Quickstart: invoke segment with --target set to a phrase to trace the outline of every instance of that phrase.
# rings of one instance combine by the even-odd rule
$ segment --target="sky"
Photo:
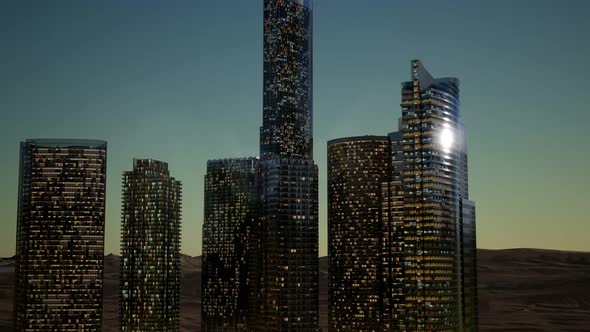
[[[461,79],[461,111],[469,137],[470,198],[477,202],[477,239],[479,248],[538,248],[590,251],[590,218],[586,207],[590,201],[589,94],[590,53],[589,1],[501,0],[490,1],[316,0],[314,6],[314,156],[320,170],[320,255],[327,254],[326,157],[327,141],[339,137],[370,134],[382,135],[396,130],[400,109],[400,82],[410,79],[410,60],[419,58],[436,78],[451,76]],[[258,134],[262,119],[262,0],[94,1],[54,1],[4,0],[0,6],[0,256],[13,256],[15,251],[19,142],[29,138],[84,138],[108,140],[106,240],[105,253],[120,253],[121,173],[132,169],[132,158],[152,158],[168,161],[172,175],[183,182],[182,253],[200,255],[204,180],[207,159],[258,155]]]

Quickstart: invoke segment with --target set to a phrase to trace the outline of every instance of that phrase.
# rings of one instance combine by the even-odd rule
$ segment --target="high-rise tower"
[[[203,322],[207,330],[243,330],[243,315],[247,312],[246,326],[248,330],[265,331],[317,331],[319,323],[318,218],[318,170],[313,160],[312,117],[312,0],[264,0],[264,30],[263,121],[260,131],[260,160],[256,160],[256,172],[235,172],[239,159],[209,165],[207,175],[204,254],[206,261],[203,272],[204,293]],[[247,301],[243,300],[244,289],[243,270],[247,270]],[[249,200],[253,178],[255,183],[255,203]],[[247,216],[244,211],[254,207],[256,212]],[[240,248],[246,248],[246,252],[239,252]],[[224,294],[222,300],[216,294]],[[242,270],[244,260],[247,266]]]
[[[147,159],[135,159],[132,171],[123,172],[123,206],[121,231],[122,235],[121,254],[121,277],[120,284],[121,294],[120,307],[121,331],[126,332],[139,331],[170,332],[179,331],[180,283],[180,238],[181,208],[181,183],[169,175],[168,163]]]
[[[312,117],[312,4],[310,0],[264,0],[264,47],[263,124],[260,131],[260,151],[261,155],[260,178],[260,232],[262,261],[260,275],[260,314],[255,328],[267,331],[314,331],[318,329],[319,318],[318,247],[318,170],[313,160]]]
[[[256,247],[253,251],[249,246],[259,242],[252,235],[257,220],[257,198],[258,158],[235,158],[208,161],[205,179],[205,202],[204,206],[202,298],[201,314],[202,330],[206,332],[221,331],[247,331],[247,322],[250,317],[249,312],[256,311],[257,287],[249,279],[249,275],[256,275],[258,257],[248,254],[252,252],[257,253]],[[252,310],[249,311],[251,296],[254,296]]]
[[[359,324],[366,324],[366,310],[375,308],[379,313],[380,327],[386,331],[477,331],[478,326],[475,215],[475,203],[469,200],[466,138],[459,112],[459,81],[454,78],[433,78],[418,60],[412,62],[412,81],[402,83],[402,117],[399,122],[399,131],[384,137],[369,136],[334,140],[329,143],[329,207],[328,211],[330,262],[330,326],[332,331],[362,329]],[[367,278],[372,275],[374,267],[380,277],[378,284]],[[379,239],[379,251],[373,251],[371,244]],[[378,215],[380,222],[375,222]]]
[[[316,331],[319,322],[318,219],[318,178],[317,167],[312,160],[298,159],[270,159],[261,162],[261,185],[260,204],[262,268],[261,273],[261,314],[257,325],[264,331]]]
[[[329,331],[382,331],[383,321],[384,280],[382,276],[382,246],[383,218],[387,218],[387,211],[383,209],[383,191],[388,187],[390,179],[390,144],[388,136],[361,136],[333,140],[328,142],[328,219],[329,293],[328,311]]]
[[[460,325],[459,238],[459,164],[459,150],[457,146],[460,123],[459,116],[459,81],[455,78],[446,78],[434,79],[418,60],[413,60],[411,74],[412,80],[402,84],[402,117],[400,130],[403,136],[403,151],[405,156],[401,172],[404,195],[404,225],[405,305],[405,319],[407,328],[411,330],[457,330]]]
[[[36,139],[21,143],[16,256],[16,283],[14,307],[15,327],[17,331],[39,332],[44,331],[102,331],[102,321],[105,207],[106,165],[107,146],[105,141],[83,140],[60,140]]]

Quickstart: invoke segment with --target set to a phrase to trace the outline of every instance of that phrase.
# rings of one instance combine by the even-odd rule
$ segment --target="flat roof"
[[[363,136],[356,136],[346,137],[334,139],[328,141],[328,145],[330,145],[347,142],[362,141],[385,141],[389,140],[389,136],[375,135],[365,135]]]
[[[41,147],[87,147],[91,148],[106,147],[107,142],[103,140],[85,139],[27,139],[24,143]]]

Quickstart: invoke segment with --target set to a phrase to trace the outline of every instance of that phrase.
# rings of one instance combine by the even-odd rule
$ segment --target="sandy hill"
[[[509,250],[478,250],[479,260],[478,268],[479,272],[481,331],[590,331],[590,253],[526,249],[511,249]],[[199,331],[200,305],[201,258],[182,255],[181,331]],[[105,256],[104,322],[105,332],[118,332],[118,282],[120,258],[113,254]],[[0,258],[0,331],[11,331],[12,296],[14,281],[14,258]],[[327,299],[327,258],[323,256],[320,260],[320,299],[322,319],[322,325],[326,331]]]

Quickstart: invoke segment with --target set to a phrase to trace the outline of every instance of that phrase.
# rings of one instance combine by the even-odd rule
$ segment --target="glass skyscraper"
[[[258,258],[247,254],[256,251],[249,247],[257,242],[251,235],[256,226],[257,218],[257,183],[259,162],[258,158],[235,158],[235,159],[208,160],[205,181],[205,195],[203,236],[202,301],[201,312],[202,330],[207,332],[218,331],[247,331],[247,325],[250,296],[256,296],[256,292],[250,290],[249,273],[255,273],[256,262]],[[256,303],[254,303],[251,311],[256,310]]]
[[[16,282],[14,308],[15,327],[17,331],[39,332],[44,331],[101,331],[102,321],[105,207],[106,166],[107,146],[105,141],[33,139],[21,143],[16,253]]]
[[[349,331],[334,322],[361,320],[362,314],[351,316],[351,308],[378,308],[383,329],[390,331],[477,331],[477,286],[475,220],[475,203],[468,199],[467,153],[465,131],[459,115],[459,81],[455,78],[433,78],[419,60],[413,60],[411,70],[412,81],[402,83],[402,116],[399,122],[399,131],[380,139],[388,148],[375,144],[354,148],[346,147],[355,154],[346,155],[337,149],[337,144],[353,144],[354,138],[336,140],[329,142],[329,209],[328,213],[330,260],[330,331]],[[378,258],[353,265],[346,271],[341,270],[351,259],[360,260],[371,246],[358,250],[354,244],[375,240],[379,238]],[[368,271],[370,262],[378,262],[377,268],[382,281],[373,285],[355,276]],[[359,230],[357,225],[371,221],[378,212],[381,218],[377,236],[367,228]],[[376,178],[374,161],[385,153],[386,175],[382,178]],[[347,294],[359,301],[339,309],[342,298],[331,294]],[[338,286],[337,280],[356,281],[352,287]],[[362,286],[368,286],[367,293],[379,294],[374,298],[364,298]],[[341,205],[342,197],[351,200]],[[377,190],[375,181],[381,183],[381,189]],[[370,287],[378,287],[379,292],[371,291]],[[363,200],[373,198],[372,205]],[[349,242],[348,246],[342,244],[343,238]],[[341,170],[335,169],[334,165],[341,165]]]
[[[476,207],[474,201],[469,200],[468,166],[467,142],[464,126],[461,124],[459,128],[460,138],[458,144],[460,165],[459,170],[460,216],[460,261],[461,283],[460,294],[462,302],[461,310],[463,326],[462,327],[464,332],[477,332],[479,321],[477,277],[477,257],[476,234]]]
[[[405,327],[410,330],[458,330],[460,325],[460,234],[459,151],[458,147],[460,123],[459,116],[459,81],[455,78],[446,78],[434,79],[418,59],[412,62],[411,81],[402,83],[402,109],[401,130],[403,137],[404,162],[401,169],[404,209],[404,250],[403,254],[405,293]]]
[[[260,212],[261,224],[262,282],[260,287],[262,304],[260,319],[256,327],[264,331],[314,331],[318,329],[319,318],[318,211],[318,176],[317,167],[311,159],[265,159],[261,164],[261,177]]]
[[[123,199],[121,232],[122,238],[121,246],[120,307],[121,331],[127,332],[138,331],[166,332],[179,331],[180,287],[181,270],[180,266],[181,183],[170,175],[167,163],[149,159],[134,159],[133,170],[123,173]]]
[[[264,47],[263,124],[260,131],[261,176],[260,183],[262,271],[260,277],[261,313],[255,328],[267,331],[314,331],[318,329],[319,318],[318,223],[318,170],[313,160],[312,117],[313,113],[312,46],[312,3],[308,0],[264,0]]]
[[[241,330],[243,323],[242,314],[247,311],[246,329],[260,331],[317,331],[319,327],[318,214],[318,170],[313,160],[312,111],[312,4],[310,0],[264,0],[264,29],[263,121],[260,131],[260,157],[255,174],[247,175],[256,177],[255,202],[244,202],[243,190],[250,191],[250,178],[244,178],[244,173],[227,171],[228,164],[218,163],[208,166],[204,252],[209,260],[204,270],[204,323],[209,331],[214,321],[221,322],[221,317],[229,317],[223,330]],[[247,302],[243,301],[243,283],[237,276],[240,264],[236,260],[245,260],[247,264]],[[252,218],[225,212],[244,210],[239,204],[254,206],[256,210]],[[238,229],[228,227],[242,227],[245,217],[249,223],[240,240],[234,237]],[[224,270],[212,262],[213,257],[225,257]],[[213,294],[228,294],[226,299],[213,299]],[[220,278],[213,280],[222,270],[228,273]],[[219,186],[225,186],[226,193],[219,190]],[[246,247],[246,253],[236,250]],[[216,224],[222,229],[213,230]]]
[[[311,0],[264,0],[264,32],[263,119],[263,124],[260,130],[260,151],[262,160],[278,158],[312,159],[313,140],[312,135],[313,96],[312,65],[312,7]]]

